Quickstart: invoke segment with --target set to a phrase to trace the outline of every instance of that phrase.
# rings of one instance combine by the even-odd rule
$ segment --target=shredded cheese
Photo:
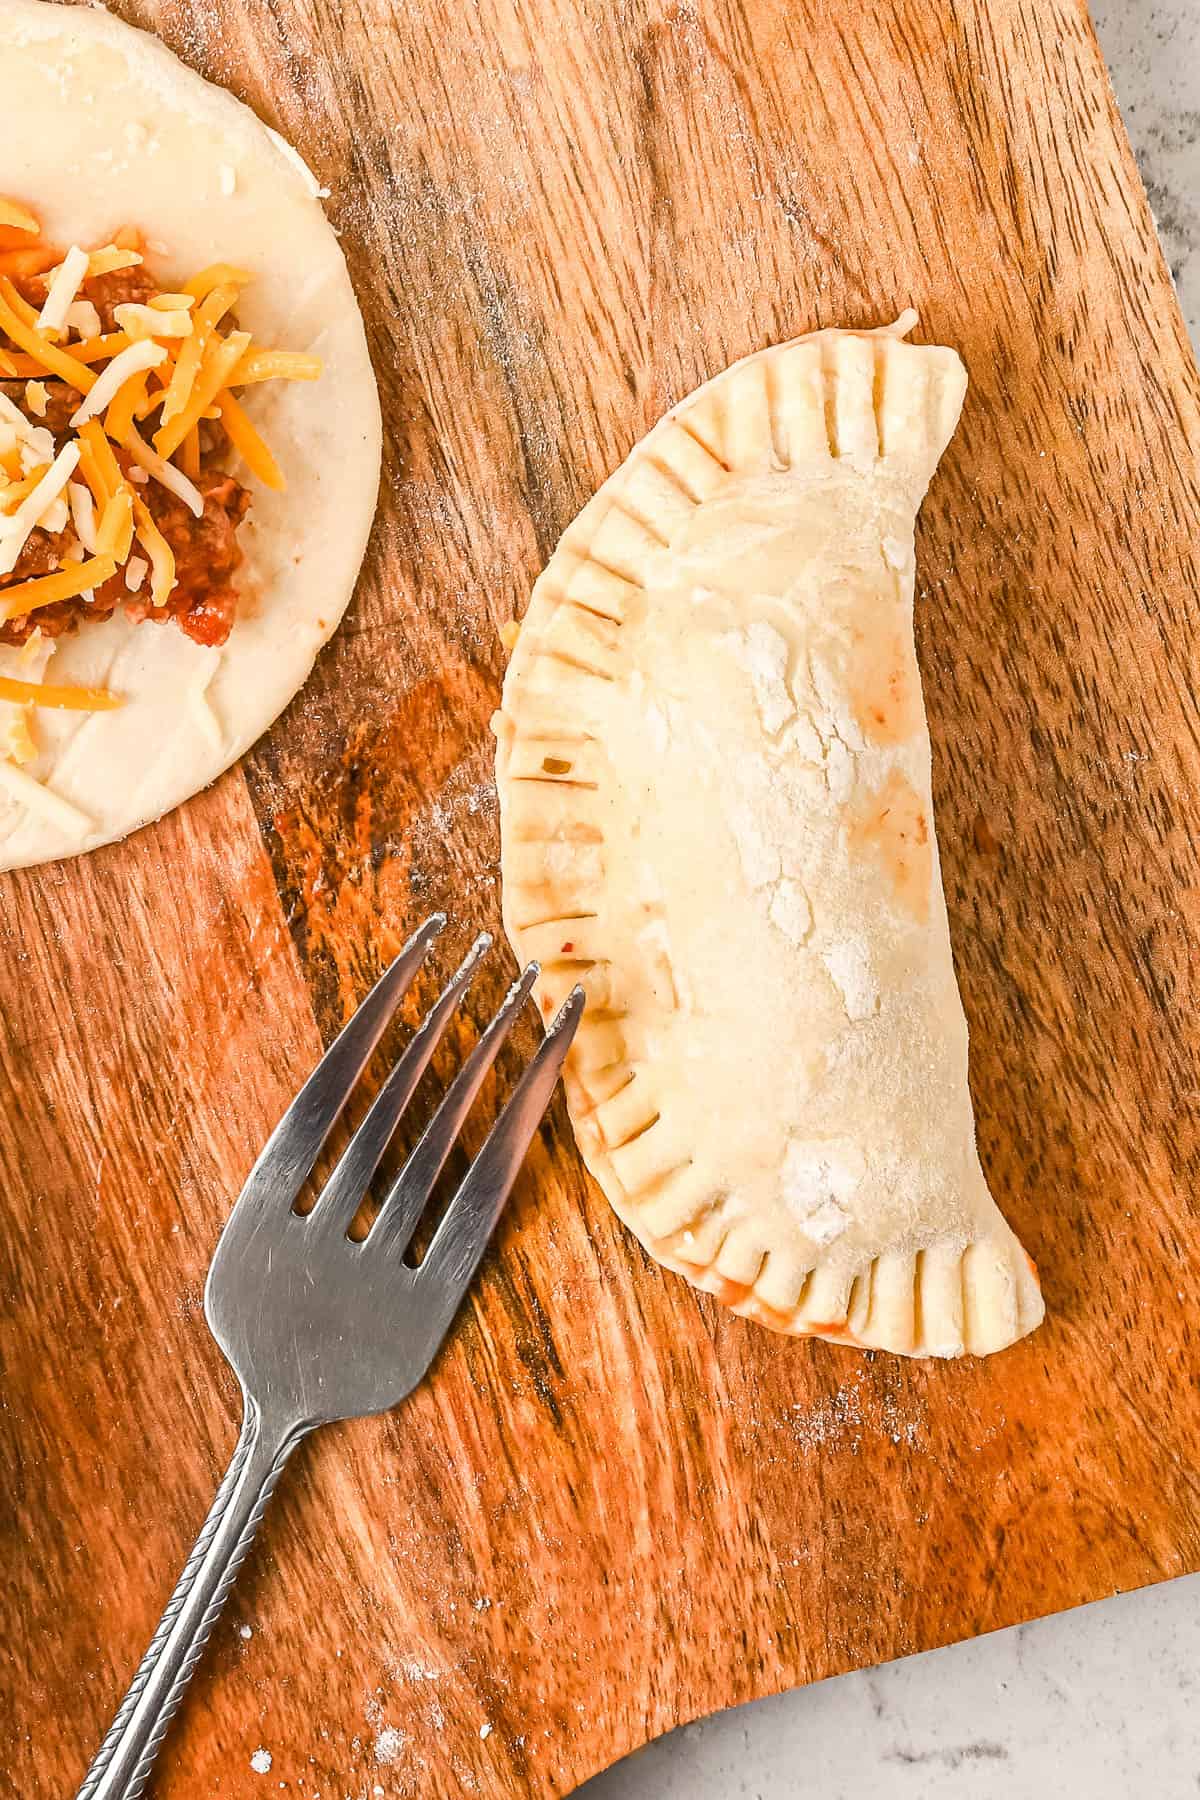
[[[183,414],[189,404],[204,352],[219,320],[237,300],[237,287],[231,283],[217,285],[207,293],[194,316],[194,330],[181,346],[163,404],[162,421],[164,425]],[[190,292],[193,285],[189,283],[186,290]]]
[[[145,504],[138,496],[133,496],[136,536],[149,558],[151,569],[151,596],[154,606],[165,606],[175,582],[175,561],[173,553],[154,521]]]
[[[12,572],[31,531],[65,487],[80,460],[80,446],[69,441],[57,455],[49,468],[12,514],[0,520],[0,573],[7,574]],[[0,590],[0,603],[6,603],[18,589]],[[17,613],[5,612],[5,618],[18,616],[27,609],[22,606]]]
[[[16,201],[6,197],[0,197],[0,224],[24,233],[36,236],[40,234],[40,225],[36,215]]]
[[[89,254],[77,245],[72,245],[50,281],[46,299],[36,320],[38,329],[48,333],[59,333],[65,330],[68,310],[76,299],[80,287],[89,273]]]
[[[259,348],[252,345],[235,372],[230,385],[239,387],[266,380],[279,378],[291,380],[310,381],[320,378],[323,366],[321,358],[307,353]]]
[[[166,349],[150,340],[132,343],[113,358],[99,377],[91,376],[91,385],[81,405],[70,418],[70,425],[76,430],[89,419],[104,410],[127,379],[164,362],[169,354]]]
[[[98,508],[103,509],[109,499],[122,485],[122,476],[110,443],[105,436],[98,419],[86,422],[79,434],[81,453],[81,472],[91,491]]]
[[[143,258],[136,250],[112,244],[98,248],[89,254],[88,277],[95,277],[119,271],[142,264]]]
[[[183,308],[169,311],[138,303],[131,302],[117,305],[114,309],[114,316],[123,330],[135,341],[151,337],[186,338],[193,330],[193,322],[189,312]]]
[[[127,557],[132,536],[133,494],[123,484],[109,499],[101,516],[96,535],[96,555],[102,558],[111,558],[120,563]]]
[[[130,431],[134,429],[133,422],[146,398],[148,374],[144,373],[127,380],[110,403],[104,418],[103,427],[106,436],[114,442],[123,446]]]
[[[48,463],[38,464],[21,478],[13,480],[0,492],[0,512],[12,515],[18,506],[37,486],[50,467]]]
[[[73,597],[108,580],[115,573],[116,563],[112,558],[96,557],[69,566],[57,572],[0,590],[0,621],[6,622],[61,600]]]
[[[277,492],[286,489],[286,481],[269,449],[248,418],[244,410],[231,393],[226,392],[220,397],[219,406],[221,419],[231,442],[254,474],[265,486]]]
[[[204,268],[184,284],[184,291],[199,301],[204,300],[215,288],[232,286],[235,290],[252,282],[254,278],[252,272],[231,264],[219,262]]]
[[[198,425],[192,428],[184,439],[179,451],[180,465],[185,475],[193,482],[198,481],[201,471],[201,452]]]
[[[195,517],[202,517],[204,508],[203,497],[191,479],[144,442],[131,422],[121,441],[136,464],[184,503]]]
[[[215,337],[205,352],[186,407],[168,423],[165,405],[163,412],[164,423],[155,435],[154,444],[160,455],[168,458],[179,447],[187,433],[206,413],[228,381],[250,342],[249,333],[232,331],[226,338]]]
[[[92,495],[85,483],[70,481],[67,487],[67,495],[72,525],[84,549],[91,554],[96,553],[96,512]]]
[[[36,327],[37,311],[14,286],[12,289],[11,304],[18,317],[27,324]]]
[[[9,755],[15,764],[24,765],[34,760],[39,749],[31,728],[32,714],[32,703],[25,703],[13,706],[9,714],[5,736]]]
[[[231,389],[271,379],[314,381],[323,367],[313,354],[254,346],[249,333],[221,326],[253,274],[232,264],[215,262],[175,290],[114,306],[115,329],[108,333],[83,283],[142,263],[142,238],[130,227],[90,252],[75,244],[65,252],[41,242],[38,218],[17,202],[0,197],[0,371],[0,377],[25,382],[22,411],[0,389],[0,577],[12,574],[33,529],[51,534],[52,572],[0,588],[0,624],[80,596],[86,602],[120,570],[124,590],[164,609],[177,582],[173,547],[140,491],[151,479],[199,519],[203,517],[201,421],[219,421],[229,445],[264,486],[283,489],[283,472]],[[11,675],[0,676],[0,745],[0,787],[18,785],[24,803],[78,825],[91,823],[16,766],[37,756],[29,725],[36,705],[100,712],[122,703],[105,689],[56,684],[44,679],[50,639],[35,629]],[[35,422],[50,417],[49,377],[82,395],[70,417],[70,438]],[[30,275],[44,276],[44,301],[38,310],[17,284]],[[143,437],[137,423],[158,413],[158,430]],[[233,171],[222,168],[221,191],[232,192]]]
[[[123,704],[122,698],[105,689],[25,681],[0,675],[0,699],[17,704],[34,703],[41,706],[76,711],[95,711],[115,709]]]
[[[23,248],[0,249],[0,273],[17,278],[31,278],[43,275],[55,263],[55,253],[47,247],[32,246]]]
[[[22,309],[28,312],[8,277],[0,275],[0,328],[39,365],[34,373],[40,373],[44,370],[57,375],[82,392],[87,393],[98,379],[95,373],[76,357],[58,348],[22,315]]]
[[[102,335],[102,323],[98,310],[92,302],[85,299],[76,301],[67,309],[66,320],[67,330],[75,332],[81,341],[90,342]]]

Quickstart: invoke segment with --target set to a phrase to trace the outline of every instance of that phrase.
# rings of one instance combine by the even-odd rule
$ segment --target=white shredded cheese
[[[171,310],[159,309],[138,303],[131,302],[117,305],[114,309],[114,317],[118,325],[133,339],[141,340],[152,336],[182,338],[190,335],[193,323],[189,311],[182,309]]]
[[[203,515],[204,501],[200,491],[185,474],[157,452],[141,438],[135,427],[131,427],[126,442],[126,447],[137,465],[183,502],[197,519]]]
[[[0,707],[4,722],[2,741],[11,760],[19,766],[33,762],[38,752],[38,745],[32,729],[34,710],[32,701],[24,702],[4,702]],[[15,672],[18,678],[35,682],[43,681],[54,647],[52,640],[46,639],[36,627],[15,655]]]
[[[65,329],[68,310],[76,298],[79,289],[88,272],[89,262],[88,253],[76,245],[72,245],[51,279],[46,299],[38,315],[36,323],[38,329],[44,332],[59,332]]]
[[[91,493],[86,484],[70,481],[67,488],[67,497],[73,526],[85,550],[90,554],[94,554],[96,549],[96,522],[94,504]]]
[[[120,248],[112,243],[94,249],[89,258],[89,272],[94,275],[102,273],[111,273],[141,264],[143,259],[139,252],[130,249]]]
[[[33,761],[37,754],[38,746],[31,729],[33,708],[31,702],[6,708],[8,714],[5,737],[8,755],[14,764],[23,765]]]
[[[0,449],[21,448],[23,473],[28,473],[41,463],[49,463],[54,455],[54,438],[47,428],[33,425],[19,408],[0,389]]]
[[[149,571],[149,563],[142,557],[131,557],[125,566],[124,575],[125,585],[128,591],[135,592],[140,588]]]
[[[100,336],[102,332],[102,320],[93,302],[86,300],[77,300],[68,308],[65,321],[68,331],[74,331],[81,341],[87,341]]]
[[[104,410],[130,376],[160,365],[169,356],[166,348],[147,339],[128,346],[110,361],[70,420],[71,427],[75,429]]]
[[[11,515],[0,516],[0,574],[11,573],[31,532],[58,498],[78,464],[81,449],[77,442],[68,442],[58,454],[45,474]]]

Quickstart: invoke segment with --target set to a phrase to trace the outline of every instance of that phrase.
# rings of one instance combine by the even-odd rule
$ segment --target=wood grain
[[[206,74],[234,88],[299,145],[332,194],[381,375],[388,443],[382,509],[356,604],[307,691],[242,768],[166,822],[84,861],[2,881],[0,1172],[3,1182],[0,1475],[6,1495],[0,1649],[12,1792],[39,1800],[73,1790],[149,1635],[233,1440],[236,1398],[198,1311],[202,1274],[227,1206],[274,1116],[401,935],[435,903],[470,928],[497,920],[497,834],[488,719],[500,692],[499,625],[517,613],[559,530],[663,407],[738,355],[815,325],[873,324],[914,303],[926,337],[961,348],[973,387],[919,528],[919,642],[934,736],[936,804],[985,1164],[998,1199],[1041,1266],[1051,1317],[1035,1337],[986,1365],[918,1366],[767,1336],[651,1266],[583,1179],[560,1105],[541,1133],[499,1243],[431,1382],[398,1414],[326,1433],[297,1460],[163,1758],[158,1795],[555,1795],[675,1723],[722,1706],[1200,1567],[1200,1416],[1194,1286],[1200,1083],[1194,1003],[1200,872],[1197,848],[1200,385],[1084,7],[1069,0],[502,0],[389,8],[380,0],[120,0]],[[474,1005],[480,1018],[505,980],[499,956]]]

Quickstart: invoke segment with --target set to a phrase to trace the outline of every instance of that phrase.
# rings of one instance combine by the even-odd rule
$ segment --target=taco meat
[[[199,519],[180,501],[155,483],[141,488],[151,514],[175,556],[175,583],[165,605],[156,606],[151,602],[148,571],[131,592],[122,569],[96,590],[91,602],[77,595],[0,625],[0,644],[21,645],[36,629],[49,638],[73,632],[82,622],[109,618],[122,603],[131,620],[176,621],[185,634],[203,645],[224,644],[236,617],[238,595],[232,578],[244,558],[236,533],[250,506],[250,494],[234,478],[215,468],[202,469],[196,485],[203,496],[204,512]],[[5,587],[57,570],[68,534],[53,534],[34,528],[11,575],[0,577],[0,597]]]

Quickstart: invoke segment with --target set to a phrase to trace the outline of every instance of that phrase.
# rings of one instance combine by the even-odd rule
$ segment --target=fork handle
[[[228,1470],[155,1633],[120,1708],[78,1792],[77,1800],[136,1800],[145,1787],[160,1745],[238,1570],[250,1546],[282,1468],[309,1427],[267,1419],[255,1400],[247,1395],[242,1427]]]

